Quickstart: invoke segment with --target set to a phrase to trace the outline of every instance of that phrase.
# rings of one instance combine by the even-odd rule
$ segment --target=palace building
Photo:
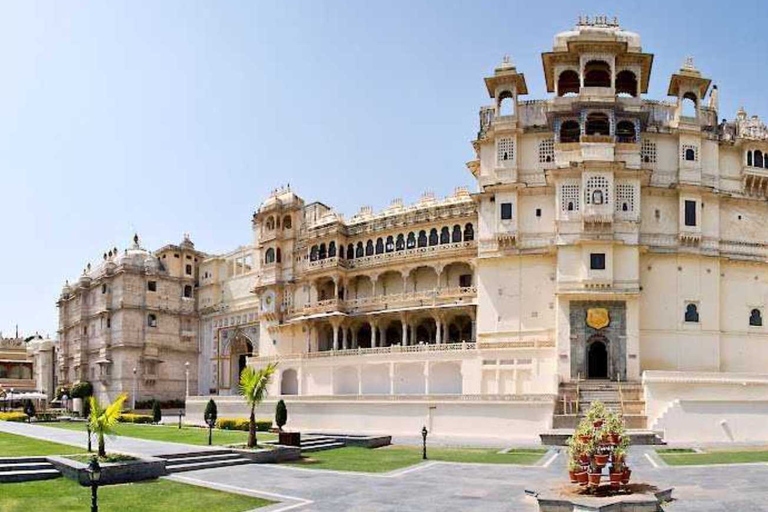
[[[491,105],[481,107],[473,160],[466,165],[478,184],[473,192],[460,188],[443,200],[426,193],[412,206],[397,200],[380,213],[365,207],[347,220],[322,202],[307,203],[289,188],[277,189],[252,215],[252,242],[224,255],[161,249],[153,258],[175,252],[195,258],[193,275],[174,274],[161,264],[131,263],[131,286],[145,299],[116,304],[132,316],[133,340],[116,341],[98,332],[97,319],[115,314],[98,309],[100,275],[107,275],[112,256],[62,296],[61,369],[79,377],[107,374],[105,384],[121,379],[132,363],[115,364],[119,346],[159,381],[177,382],[183,358],[195,351],[195,396],[187,399],[189,417],[201,416],[209,395],[215,395],[221,415],[244,415],[245,408],[236,391],[239,372],[245,367],[279,363],[270,398],[258,412],[271,418],[276,398],[287,400],[291,428],[416,435],[424,424],[435,434],[534,439],[547,430],[573,427],[584,405],[597,397],[623,412],[632,428],[656,430],[668,440],[765,440],[768,417],[768,326],[763,325],[768,291],[768,236],[763,228],[768,212],[768,128],[741,109],[732,121],[719,120],[717,87],[689,59],[669,79],[668,100],[647,99],[654,55],[642,50],[639,36],[620,27],[615,20],[600,16],[580,19],[574,29],[555,35],[553,48],[541,55],[548,97],[529,101],[525,75],[506,58],[485,81]],[[150,303],[144,288],[153,279],[168,281],[169,309]],[[85,293],[95,296],[90,317],[72,300]],[[165,336],[154,336],[147,316],[155,314],[164,328]],[[184,284],[194,286],[186,311]]]

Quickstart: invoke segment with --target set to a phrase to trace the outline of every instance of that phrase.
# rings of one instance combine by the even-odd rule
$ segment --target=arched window
[[[349,243],[347,247],[347,253],[346,258],[349,259],[354,259],[355,254],[354,253],[354,248],[353,244]]]
[[[752,151],[748,151],[747,154],[747,166],[753,166],[753,155]]]
[[[157,318],[155,314],[149,314],[147,318],[147,323],[148,327],[157,327]]]
[[[627,210],[628,212],[628,204],[625,202],[623,202],[622,205],[622,211],[626,212]]]
[[[574,203],[571,201],[569,201],[567,205],[567,211],[574,211]]]
[[[279,263],[281,262],[281,249],[278,247],[276,250],[276,262]]]
[[[283,229],[287,230],[292,228],[292,220],[290,216],[285,216],[283,220]]]
[[[318,256],[320,260],[325,259],[327,256],[327,249],[325,243],[321,243],[319,247]]]
[[[558,96],[564,96],[568,94],[578,94],[580,87],[580,81],[577,72],[572,70],[566,70],[559,74],[557,89]]]
[[[455,243],[461,242],[462,238],[462,234],[461,227],[460,225],[454,225],[452,231],[452,242]]]
[[[688,304],[686,307],[684,318],[685,322],[699,323],[699,316],[698,309],[696,304]]]
[[[584,87],[611,87],[611,69],[609,64],[603,61],[599,61],[590,61],[585,65],[584,72]]]
[[[376,254],[380,254],[384,252],[384,244],[382,238],[378,238],[376,242],[375,248],[375,252]]]
[[[365,253],[363,244],[361,241],[357,243],[356,248],[355,257],[358,258],[365,256]]]
[[[595,205],[601,205],[604,203],[604,199],[602,190],[597,189],[599,190],[594,190],[592,193],[592,204]]]
[[[385,245],[385,252],[390,253],[388,252],[393,252],[395,248],[394,237],[390,235],[390,236],[387,237]]]
[[[185,285],[183,291],[183,296],[186,298],[192,298],[192,292],[193,290],[191,285]]]
[[[450,229],[446,226],[441,229],[440,236],[440,244],[447,244],[451,242],[451,240]]]
[[[396,251],[401,251],[405,249],[405,238],[403,234],[398,234],[397,237],[396,241],[395,246]]]
[[[685,151],[685,160],[688,161],[695,161],[695,150],[691,148],[687,148]]]
[[[430,231],[429,238],[429,245],[432,246],[437,245],[439,242],[439,238],[438,233],[436,228],[432,228]]]
[[[474,240],[474,229],[472,224],[468,222],[465,226],[464,231],[464,241],[470,241]]]
[[[416,247],[416,238],[414,232],[409,232],[407,236],[406,247],[408,249],[412,249]]]
[[[368,240],[366,243],[365,254],[366,256],[370,256],[374,254],[374,245],[372,240]]]
[[[318,246],[314,244],[311,248],[310,253],[310,261],[317,261],[318,259]]]
[[[682,116],[692,118],[696,118],[697,106],[698,99],[694,94],[689,92],[684,95],[682,99],[681,112]]]
[[[636,137],[635,126],[633,122],[625,120],[619,122],[616,126],[616,132],[617,142],[624,143],[636,143],[637,141]]]
[[[427,238],[426,231],[422,229],[419,233],[418,238],[418,247],[426,247],[427,245]]]
[[[507,116],[514,115],[514,98],[510,91],[504,91],[499,94],[498,101],[498,111],[500,116]]]
[[[336,256],[336,245],[335,241],[331,241],[328,246],[328,258],[332,258]]]
[[[275,262],[275,253],[274,249],[270,247],[266,250],[265,255],[265,262],[266,264],[270,264]]]
[[[607,114],[600,112],[594,112],[587,115],[585,130],[586,135],[593,135],[606,136],[610,135],[610,122]]]
[[[638,92],[638,82],[634,72],[627,70],[623,70],[616,75],[616,80],[615,82],[617,95],[624,95],[632,97],[636,97]]]
[[[759,309],[752,309],[750,313],[749,324],[751,326],[762,326],[763,324],[761,312]]]
[[[560,136],[559,138],[561,143],[571,143],[580,141],[580,126],[578,122],[574,120],[567,120],[561,124],[560,131]]]
[[[265,224],[265,228],[268,230],[273,230],[275,227],[275,221],[273,217],[271,216],[266,220]]]
[[[759,149],[754,152],[754,166],[757,167],[763,167],[764,162],[764,158],[762,153]]]

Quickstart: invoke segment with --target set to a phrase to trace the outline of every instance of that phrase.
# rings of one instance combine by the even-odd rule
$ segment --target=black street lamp
[[[101,478],[101,468],[98,462],[98,458],[94,456],[89,464],[87,468],[87,472],[91,485],[91,512],[98,512],[98,501],[97,490],[100,478]]]
[[[423,442],[423,460],[427,460],[426,441],[428,433],[426,426],[423,426],[421,433],[422,434]]]
[[[178,428],[181,429],[182,429],[182,411],[183,410],[179,409],[178,418]]]

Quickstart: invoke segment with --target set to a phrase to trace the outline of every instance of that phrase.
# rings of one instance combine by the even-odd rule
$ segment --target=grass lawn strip
[[[49,455],[61,455],[80,454],[84,452],[83,448],[76,447],[32,438],[24,436],[0,432],[0,457],[44,456]]]
[[[180,429],[176,426],[170,425],[152,425],[125,423],[120,423],[116,428],[116,435],[155,441],[170,442],[203,446],[208,444],[208,430],[204,428],[185,426]],[[223,445],[239,443],[246,443],[248,433],[243,431],[213,429],[213,445]],[[85,432],[86,428],[84,422],[54,422],[41,425]],[[257,442],[277,440],[277,435],[266,432],[257,432]]]
[[[682,451],[670,452],[657,450],[658,456],[669,465],[674,466],[703,465],[734,464],[755,463],[768,462],[768,450],[763,449],[759,450],[740,450],[736,451],[718,450],[708,451],[701,453],[680,452]]]
[[[347,447],[313,453],[309,456],[288,464],[314,469],[378,473],[383,473],[422,463],[422,453],[419,447],[391,446],[375,449],[355,447]],[[438,461],[468,463],[509,464],[532,465],[542,458],[546,450],[540,449],[512,450],[506,453],[500,453],[494,449],[454,448],[428,448],[428,457],[430,461]]]
[[[274,503],[265,499],[226,492],[164,480],[157,480],[139,483],[104,486],[99,488],[99,509],[126,512],[177,512],[197,510],[204,510],[208,512],[243,512]],[[32,510],[55,510],[59,512],[81,512],[90,508],[90,489],[68,479],[62,478],[54,480],[8,484],[3,484],[0,502],[0,512],[26,512]]]

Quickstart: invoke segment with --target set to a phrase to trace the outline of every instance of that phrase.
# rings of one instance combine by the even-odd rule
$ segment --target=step
[[[195,462],[224,461],[237,459],[243,457],[237,453],[226,453],[224,454],[204,455],[170,459],[166,459],[166,467]]]
[[[339,448],[343,448],[346,444],[335,441],[326,443],[322,444],[316,444],[308,447],[302,446],[301,448],[301,452],[305,452],[309,453],[314,452]]]
[[[46,463],[48,462],[47,458],[40,456],[33,456],[29,457],[0,457],[0,464],[9,464],[22,462],[27,463]]]
[[[575,429],[584,417],[583,415],[571,415],[555,414],[553,417],[553,429]],[[628,429],[647,429],[647,416],[640,414],[626,414],[623,416],[627,430]]]
[[[37,470],[27,470],[9,471],[0,473],[0,483],[11,483],[44,480],[59,478],[61,475],[59,471],[55,469],[39,469]]]
[[[47,462],[18,462],[16,463],[0,463],[0,473],[7,472],[26,470],[32,471],[36,470],[49,469],[53,469],[53,465]]]
[[[663,434],[659,432],[642,429],[634,429],[626,431],[629,436],[631,445],[662,445],[666,444],[663,438]],[[552,446],[565,446],[568,439],[573,435],[574,429],[556,429],[540,434],[540,438],[543,445]]]
[[[334,438],[319,438],[315,439],[309,439],[307,440],[301,439],[301,447],[334,442],[341,442]]]
[[[209,469],[234,466],[240,465],[251,464],[251,460],[243,457],[239,457],[236,459],[218,460],[203,462],[191,462],[166,466],[167,473],[175,473],[205,469]]]
[[[232,450],[226,449],[215,449],[211,450],[199,451],[192,452],[176,453],[164,455],[161,455],[158,457],[168,460],[180,459],[192,457],[231,454],[233,453]]]

